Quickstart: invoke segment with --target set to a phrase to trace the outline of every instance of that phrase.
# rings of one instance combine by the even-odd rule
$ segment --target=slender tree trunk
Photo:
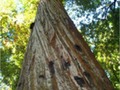
[[[25,56],[21,73],[17,88],[17,90],[113,90],[113,88],[105,73],[99,64],[96,60],[93,54],[90,49],[86,43],[83,39],[81,35],[77,30],[75,26],[69,17],[64,9],[64,8],[59,0],[41,0],[39,5],[38,10],[36,17],[35,24],[32,31],[31,30],[31,35],[29,41],[29,42]]]

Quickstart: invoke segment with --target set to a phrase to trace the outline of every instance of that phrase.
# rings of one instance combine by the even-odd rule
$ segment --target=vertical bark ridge
[[[73,45],[67,37],[64,40],[66,40],[68,44],[69,43],[69,45],[71,45],[70,48],[73,49],[72,51],[75,51],[74,47],[72,47]],[[81,57],[78,58],[81,60],[80,62],[83,62],[83,67],[85,65]],[[81,68],[79,68],[81,70],[80,72],[82,76],[82,73],[83,72]],[[64,33],[62,33],[61,35],[64,35]],[[88,68],[91,68],[87,66]],[[62,41],[63,43],[64,41]],[[73,52],[76,53],[76,52]],[[69,42],[68,41],[69,41]],[[76,65],[77,66],[77,65]],[[79,71],[78,72],[79,72]],[[84,76],[83,77],[84,77]]]
[[[49,13],[48,12],[48,14],[49,14]],[[63,33],[63,35],[64,35],[64,34]]]
[[[95,71],[98,78],[96,78],[98,83],[99,84],[97,84],[99,88],[99,86],[103,87],[103,86],[107,88],[108,87],[110,88],[108,89],[112,89],[112,87],[111,86],[104,86],[107,84],[101,84],[105,82],[107,82],[105,83],[109,82],[109,81],[106,76],[105,73],[98,63],[95,59],[94,55],[92,54],[94,53],[91,53],[90,49],[83,39],[81,35],[78,35],[78,31],[76,29],[74,33],[72,33],[75,38],[77,35],[78,39],[77,37],[76,42],[78,42],[81,46],[83,49],[83,50],[90,61],[89,61],[92,67],[92,70],[94,70],[94,73]],[[69,30],[75,30],[74,29],[76,27],[73,26],[72,29]],[[70,25],[74,25],[72,23],[72,21],[71,21]],[[98,82],[103,81],[100,83]],[[105,77],[106,80],[104,80]],[[109,85],[111,85],[110,82]],[[71,31],[71,32],[72,32],[73,31]],[[98,67],[98,68],[97,69],[97,67]],[[104,77],[103,78],[103,76],[104,76]],[[101,79],[101,80],[100,81],[100,79]],[[73,27],[74,27],[74,28],[73,28]]]
[[[103,90],[107,89],[107,84],[104,82],[109,82],[109,81],[105,75],[104,79],[103,77],[105,74],[98,63],[95,59],[93,54],[91,53],[90,49],[81,36],[70,19],[62,5],[59,0],[41,0],[39,5],[38,10],[35,21],[35,26],[34,24],[33,32],[31,32],[31,34],[29,42],[25,56],[19,82],[18,85],[17,90]],[[111,86],[109,84],[108,89],[109,90],[113,90]]]

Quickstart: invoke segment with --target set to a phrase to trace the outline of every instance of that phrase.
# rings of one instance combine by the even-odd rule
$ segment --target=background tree
[[[36,0],[29,2],[31,1],[24,0],[23,2],[18,0],[19,1],[15,1],[17,2],[11,0],[7,1],[3,0],[1,1],[0,12],[0,47],[0,62],[1,60],[0,67],[1,67],[0,72],[2,73],[2,77],[0,79],[1,85],[0,85],[3,90],[3,86],[5,89],[6,87],[3,83],[3,81],[6,85],[11,87],[13,89],[11,90],[15,90],[18,80],[23,59],[26,48],[25,48],[27,44],[26,44],[28,41],[30,31],[29,28],[30,22],[32,22],[34,20],[35,14],[36,11],[34,10],[37,6],[37,2]],[[31,11],[28,9],[32,9]]]

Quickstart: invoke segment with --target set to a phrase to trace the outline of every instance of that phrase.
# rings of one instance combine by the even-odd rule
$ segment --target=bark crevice
[[[109,80],[105,74],[105,73],[99,64],[96,60],[92,52],[91,52],[89,47],[84,40],[81,35],[77,30],[75,26],[67,14],[64,8],[59,0],[41,0],[39,6],[38,5],[38,10],[32,32],[31,33],[29,42],[25,56],[23,64],[23,69],[22,67],[20,78],[18,83],[17,90],[113,90],[113,88],[111,85]]]

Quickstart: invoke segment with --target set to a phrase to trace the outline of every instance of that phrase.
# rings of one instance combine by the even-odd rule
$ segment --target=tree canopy
[[[120,89],[119,78],[120,78],[119,73],[120,68],[119,65],[119,58],[120,60],[119,53],[119,9],[118,5],[117,0],[62,0],[63,3],[69,15],[74,22],[78,29],[82,34],[84,38],[91,48],[97,59],[100,63],[111,81],[115,89],[118,90]],[[3,90],[8,86],[13,90],[15,90],[18,79],[20,73],[22,62],[30,33],[30,29],[29,27],[32,22],[34,22],[35,17],[38,4],[39,4],[39,0],[29,0],[31,1],[25,0],[1,0],[0,13],[0,28],[1,32],[0,33],[0,61],[1,59],[0,68],[0,83],[1,83],[0,87]]]

